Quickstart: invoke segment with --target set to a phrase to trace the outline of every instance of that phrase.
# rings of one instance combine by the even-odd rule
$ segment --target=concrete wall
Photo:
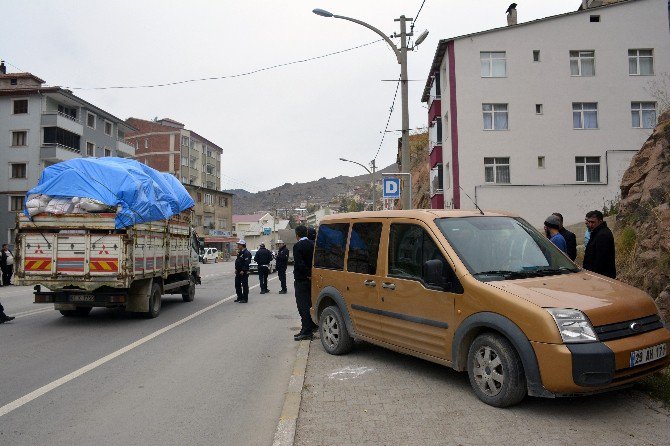
[[[618,151],[637,151],[651,133],[650,129],[631,128],[631,102],[656,100],[644,89],[661,74],[670,72],[670,42],[668,32],[668,5],[666,0],[640,0],[619,5],[458,39],[454,43],[458,129],[458,161],[460,165],[460,186],[485,209],[491,207],[517,212],[536,225],[541,223],[550,210],[562,212],[568,224],[581,220],[585,210],[602,209],[603,203],[617,199],[621,177],[633,154]],[[441,67],[444,163],[453,167],[448,52]],[[510,157],[511,185],[486,185],[484,181],[484,157]],[[574,130],[572,122],[572,102],[598,102],[598,130]],[[508,131],[483,131],[482,103],[508,103]],[[480,72],[480,51],[506,51],[507,76],[503,78],[482,78]],[[575,156],[601,156],[601,184],[576,183]],[[645,49],[654,48],[654,76],[630,76],[628,70],[628,49]],[[595,77],[574,77],[570,75],[570,50],[595,50]],[[453,195],[453,171],[445,174],[445,202],[447,206]],[[475,208],[462,191],[460,197],[461,208]],[[538,168],[538,156],[545,156],[545,169]],[[540,50],[540,62],[533,62],[533,50]],[[600,23],[589,22],[592,14],[600,15]],[[542,104],[544,114],[536,114],[535,104]]]

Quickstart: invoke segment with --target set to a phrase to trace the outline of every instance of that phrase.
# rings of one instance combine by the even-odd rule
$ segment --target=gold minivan
[[[318,321],[322,345],[328,353],[337,355],[349,352],[355,338],[448,366],[459,371],[467,371],[474,392],[485,403],[501,408],[521,402],[525,395],[551,397],[592,393],[622,387],[664,368],[670,361],[667,353],[670,331],[661,320],[655,303],[646,293],[617,281],[579,268],[543,235],[519,217],[502,213],[467,211],[415,210],[338,214],[325,217],[318,229],[312,274],[312,318]]]

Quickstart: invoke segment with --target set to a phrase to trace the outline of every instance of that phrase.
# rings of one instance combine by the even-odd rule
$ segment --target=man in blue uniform
[[[295,230],[297,241],[293,248],[294,266],[294,282],[296,302],[301,319],[301,331],[293,337],[297,341],[308,339],[312,339],[312,334],[318,326],[313,322],[309,311],[311,306],[311,276],[313,255],[315,246],[314,242],[308,238],[308,228],[300,224]]]
[[[251,253],[246,248],[246,242],[242,239],[238,241],[237,246],[238,253],[235,262],[235,287],[237,295],[235,302],[246,303],[248,302],[249,287],[248,282],[249,272],[249,268],[251,261]]]

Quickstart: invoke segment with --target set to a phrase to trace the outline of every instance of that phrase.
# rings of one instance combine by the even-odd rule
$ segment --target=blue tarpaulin
[[[31,195],[40,194],[62,198],[79,197],[97,200],[109,206],[118,207],[116,219],[116,227],[121,228],[140,223],[167,219],[195,205],[195,203],[182,184],[172,175],[159,172],[137,161],[122,158],[106,157],[104,158],[79,158],[61,162],[46,168],[43,172],[37,186],[27,192],[26,201]]]

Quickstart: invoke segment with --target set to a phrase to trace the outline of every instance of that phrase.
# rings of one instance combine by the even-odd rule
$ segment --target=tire
[[[60,310],[60,312],[63,316],[68,317],[84,317],[88,316],[92,309],[92,307],[76,307],[75,310]]]
[[[160,287],[157,283],[153,283],[151,294],[149,298],[149,311],[144,315],[148,318],[155,318],[159,315],[161,307],[161,291]]]
[[[519,355],[508,340],[498,334],[483,334],[475,338],[469,349],[468,356],[468,373],[471,385],[478,398],[486,404],[496,407],[507,407],[519,403],[527,393],[524,371]]]
[[[214,262],[214,263],[218,263],[218,257],[215,257]]]
[[[182,297],[184,302],[191,302],[194,300],[195,296],[195,284],[192,278],[191,277],[189,285],[182,287]]]
[[[351,351],[353,347],[353,339],[348,332],[339,308],[335,306],[329,306],[321,313],[319,321],[319,331],[322,344],[327,353],[334,355],[342,355]]]

